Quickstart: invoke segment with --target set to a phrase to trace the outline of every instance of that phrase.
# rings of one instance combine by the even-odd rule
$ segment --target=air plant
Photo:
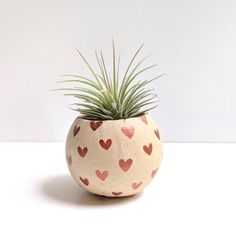
[[[141,68],[143,63],[150,55],[146,56],[134,65],[135,61],[143,46],[142,44],[135,53],[128,65],[122,77],[120,71],[120,56],[117,58],[114,42],[112,40],[112,58],[111,73],[108,71],[102,51],[98,54],[95,50],[95,54],[98,65],[99,71],[95,71],[81,52],[77,49],[79,55],[88,68],[91,73],[91,76],[74,75],[63,75],[71,78],[69,79],[58,82],[62,83],[72,83],[75,85],[64,88],[56,89],[57,90],[63,90],[67,92],[63,95],[77,97],[80,101],[73,104],[75,107],[71,109],[79,112],[81,118],[91,120],[115,120],[141,116],[154,108],[158,105],[158,98],[154,91],[146,86],[162,76],[161,74],[151,79],[142,79],[144,80],[137,79],[145,72],[155,67],[156,64]]]

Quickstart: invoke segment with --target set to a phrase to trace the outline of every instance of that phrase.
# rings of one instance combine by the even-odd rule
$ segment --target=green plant
[[[114,42],[112,42],[112,73],[110,74],[107,68],[102,51],[99,54],[95,51],[97,63],[99,68],[99,72],[95,72],[95,71],[85,58],[83,54],[77,49],[78,53],[90,71],[93,78],[77,75],[63,75],[74,78],[58,82],[67,83],[75,83],[79,85],[56,90],[64,90],[69,92],[63,95],[69,96],[73,96],[79,99],[82,102],[74,103],[75,107],[74,109],[80,113],[80,117],[91,120],[111,120],[122,119],[139,116],[154,108],[158,105],[158,100],[157,95],[152,93],[154,89],[147,89],[146,86],[163,75],[160,75],[149,80],[137,80],[138,76],[156,66],[156,64],[139,69],[142,64],[150,55],[145,57],[133,66],[135,60],[143,47],[143,45],[141,45],[132,58],[127,67],[122,77],[120,79],[120,56],[117,61]]]

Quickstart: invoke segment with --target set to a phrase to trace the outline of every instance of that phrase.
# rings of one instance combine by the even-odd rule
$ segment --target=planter
[[[148,114],[142,116],[133,118],[117,120],[113,120],[95,121],[78,118],[74,121],[68,133],[66,145],[66,153],[67,163],[71,174],[76,181],[84,188],[90,192],[95,194],[112,197],[120,197],[133,195],[143,190],[152,180],[159,168],[162,157],[162,143],[160,139],[160,134],[154,121],[150,115]]]

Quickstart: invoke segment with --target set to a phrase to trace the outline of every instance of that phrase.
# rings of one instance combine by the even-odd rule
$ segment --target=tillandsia
[[[159,99],[153,91],[155,89],[148,89],[147,85],[162,76],[163,74],[157,76],[151,79],[142,80],[138,79],[143,73],[155,67],[156,64],[141,68],[143,63],[150,55],[143,58],[139,62],[135,63],[138,55],[143,47],[143,43],[137,50],[128,64],[122,77],[120,74],[120,55],[117,59],[114,41],[112,41],[112,48],[111,73],[108,71],[102,51],[99,54],[95,51],[96,60],[98,65],[98,72],[92,67],[82,53],[77,49],[78,53],[88,68],[91,73],[90,77],[79,75],[63,75],[72,78],[58,82],[63,83],[74,83],[74,86],[57,89],[55,90],[63,90],[68,92],[63,95],[79,98],[79,102],[72,104],[76,107],[71,109],[79,112],[81,118],[91,120],[112,120],[123,119],[140,116],[155,108],[158,104]]]

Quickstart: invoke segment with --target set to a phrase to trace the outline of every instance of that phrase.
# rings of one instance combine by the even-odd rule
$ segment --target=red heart
[[[72,157],[69,155],[66,156],[68,165],[71,166],[72,162]]]
[[[145,124],[148,124],[147,119],[145,115],[143,115],[139,117]]]
[[[131,166],[133,162],[133,160],[131,159],[129,159],[125,161],[124,159],[120,159],[119,161],[119,165],[121,169],[125,172],[127,172]]]
[[[158,129],[157,129],[153,132],[155,132],[155,134],[160,141],[160,134]]]
[[[85,185],[88,186],[89,184],[89,180],[86,178],[84,178],[80,177],[81,182]]]
[[[82,158],[85,157],[86,153],[87,154],[88,149],[89,148],[85,147],[83,149],[79,146],[77,149],[77,150],[79,154]]]
[[[129,127],[131,128],[123,127],[121,129],[122,133],[128,137],[130,139],[133,137],[135,130],[133,126]]]
[[[106,150],[108,150],[110,147],[112,143],[112,141],[113,140],[109,139],[105,141],[104,140],[100,140],[99,142],[102,147]]]
[[[101,172],[100,170],[96,170],[96,174],[99,179],[103,181],[108,177],[108,171],[105,171]]]
[[[143,149],[145,152],[146,153],[149,155],[151,155],[152,151],[152,143],[149,143],[149,146],[144,145],[143,148]]]
[[[151,174],[152,179],[156,174],[158,169],[154,170],[153,170]]]
[[[74,138],[80,130],[80,127],[78,127],[75,125],[73,132]]]
[[[112,192],[113,195],[118,196],[122,194],[124,192]]]
[[[91,121],[90,124],[90,126],[92,129],[94,131],[101,126],[103,122],[101,121]]]
[[[133,183],[132,186],[133,189],[135,190],[141,186],[142,182],[142,181],[138,183]]]

